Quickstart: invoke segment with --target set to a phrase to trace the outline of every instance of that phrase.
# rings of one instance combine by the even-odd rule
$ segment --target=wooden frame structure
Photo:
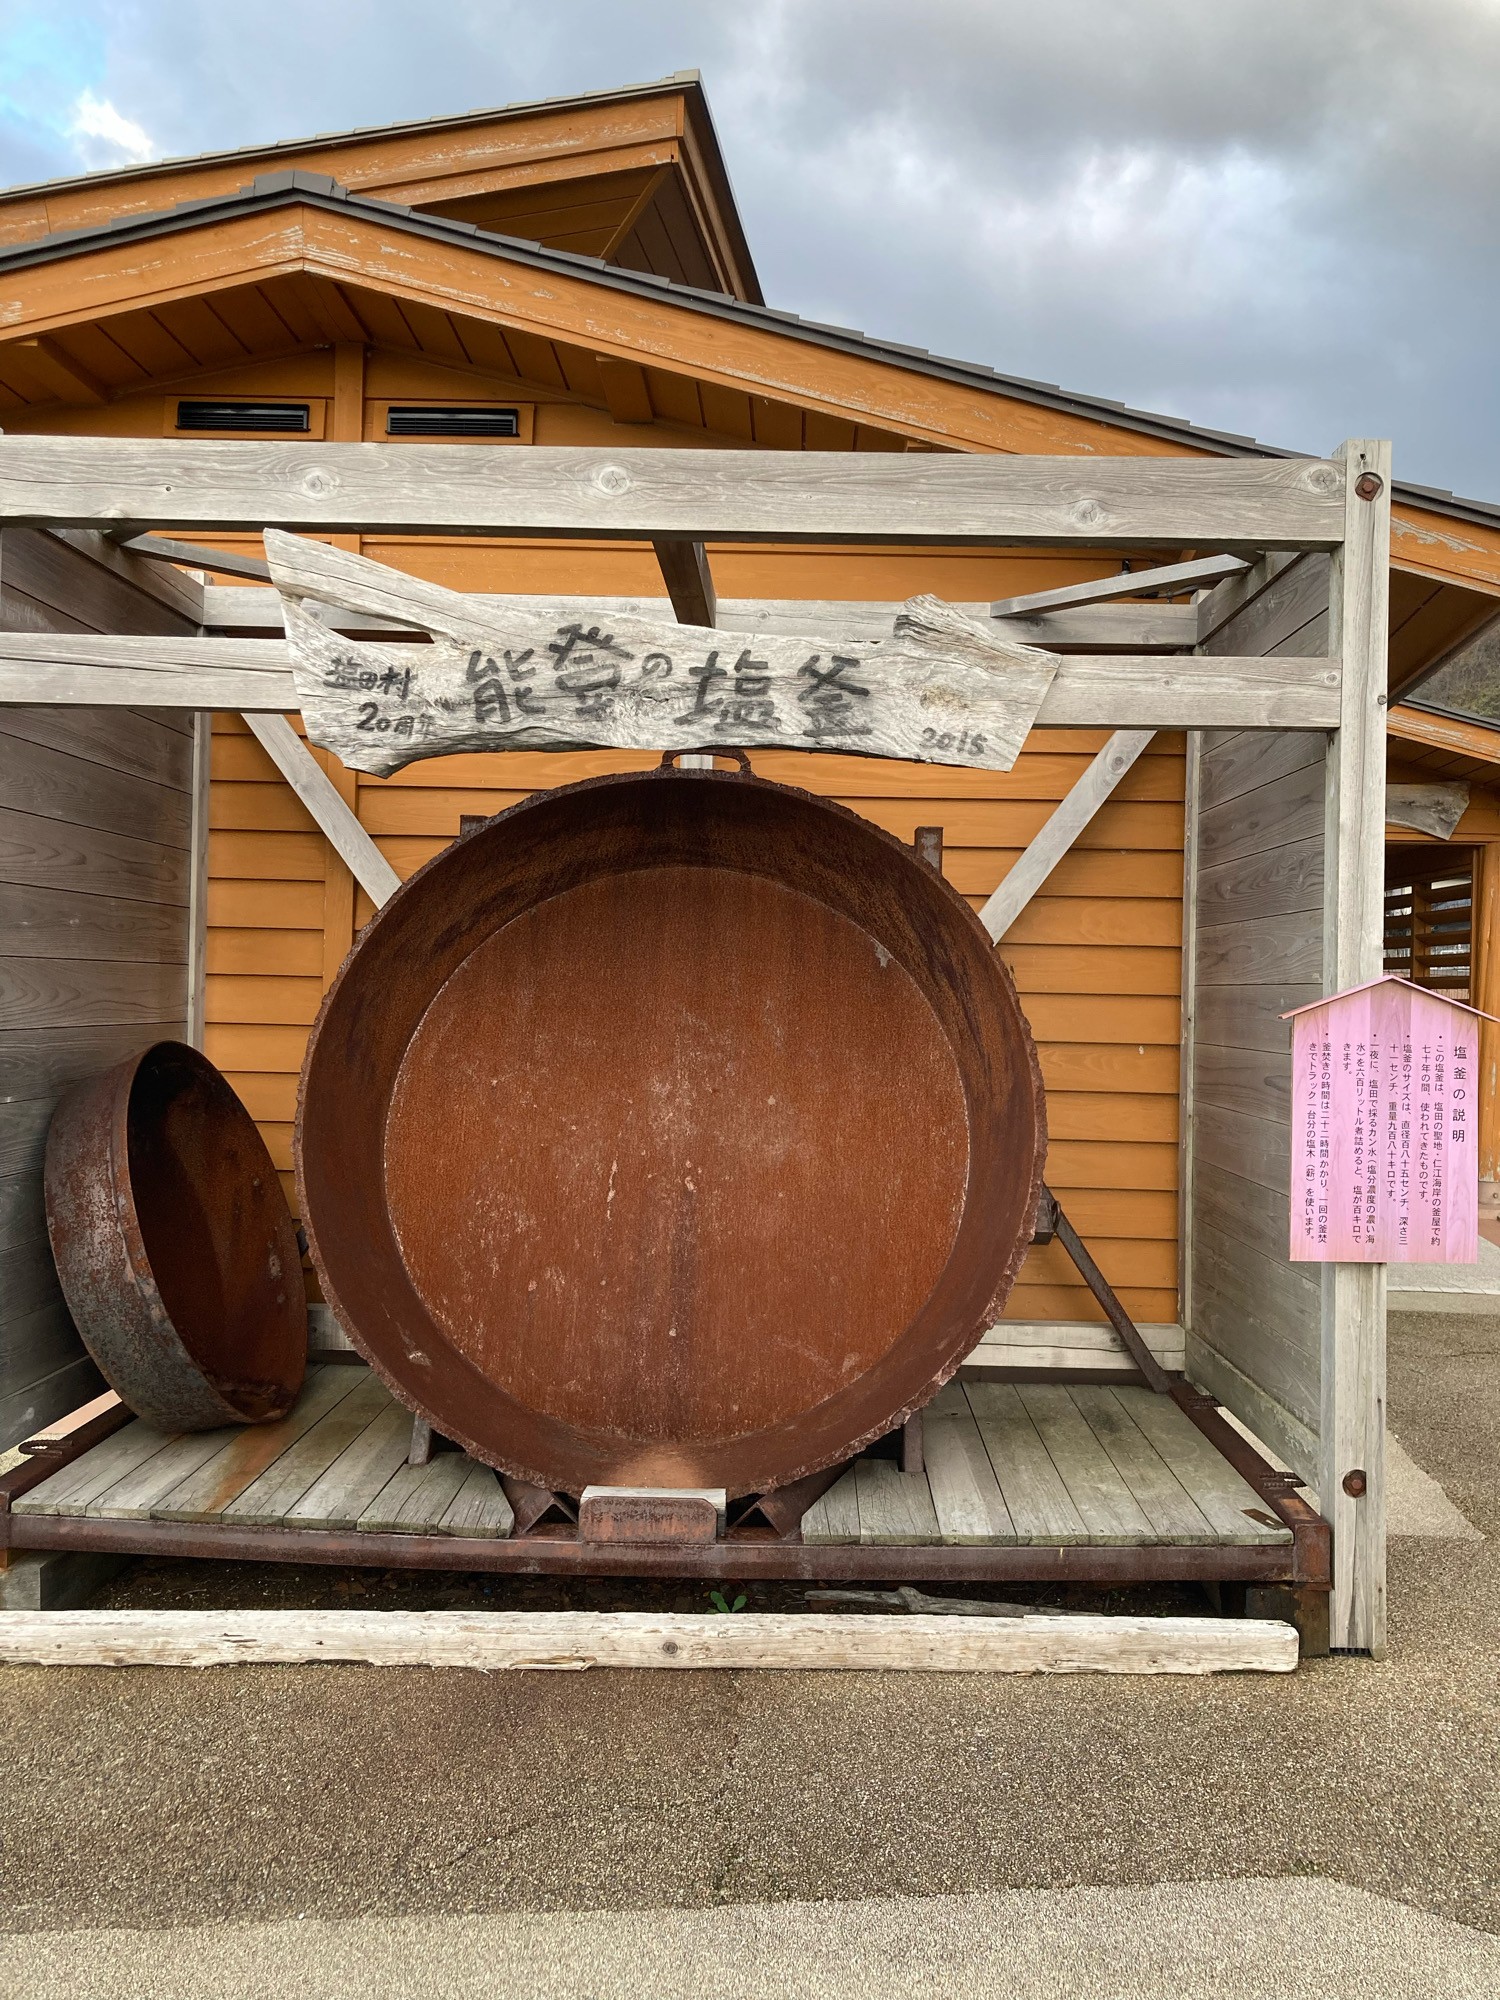
[[[148,533],[256,532],[269,524],[321,534],[369,531],[650,540],[659,548],[671,601],[729,629],[888,630],[885,606],[715,602],[704,542],[754,541],[1219,552],[1218,581],[1195,604],[1117,607],[1098,589],[1067,604],[999,607],[1010,635],[1053,644],[1066,656],[1040,715],[1044,725],[1121,731],[1018,864],[1017,887],[1039,882],[1152,730],[1187,730],[1190,764],[1183,997],[1182,1290],[1187,1372],[1286,1458],[1333,1525],[1332,1645],[1378,1653],[1384,1645],[1384,1268],[1334,1265],[1312,1279],[1286,1260],[1290,1064],[1281,1011],[1380,972],[1390,458],[1384,443],[1352,441],[1328,459],[1045,458],[537,448],[501,459],[460,446],[410,446],[36,438],[0,438],[0,564],[14,534],[33,538],[90,574],[124,583],[89,621],[72,614],[0,634],[0,702],[41,709],[237,711],[280,718],[296,701],[282,639],[215,636],[210,591],[115,542]],[[285,724],[256,729],[332,839],[348,836],[339,798]],[[182,1020],[191,1032],[201,957],[201,885],[184,931]],[[356,873],[372,865],[367,851],[340,847]],[[1018,904],[1001,891],[991,930]],[[1162,589],[1213,581],[1169,576]],[[888,1559],[859,1573],[896,1575]]]

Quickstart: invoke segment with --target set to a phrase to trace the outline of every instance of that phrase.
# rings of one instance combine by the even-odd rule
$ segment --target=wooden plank
[[[1385,815],[1387,826],[1421,831],[1445,842],[1452,837],[1470,802],[1471,786],[1466,782],[1400,783],[1387,782]]]
[[[1283,1015],[1290,1010],[1322,997],[1321,981],[1283,986],[1211,987],[1200,989],[1197,996],[1199,1046],[1232,1047],[1279,1055],[1289,1060],[1289,1030]]]
[[[11,1503],[15,1514],[53,1514],[71,1517],[83,1517],[96,1497],[162,1452],[173,1441],[171,1435],[136,1419]]]
[[[7,729],[4,712],[0,710],[0,795],[9,809],[176,848],[188,846],[190,809],[187,794],[26,740]],[[165,645],[168,641],[146,641],[137,643]]]
[[[369,1379],[365,1371],[343,1363],[310,1368],[301,1396],[289,1415],[277,1423],[247,1427],[224,1445],[220,1452],[166,1495],[153,1509],[153,1518],[188,1521],[213,1520],[330,1411]]]
[[[1226,550],[1333,546],[1344,536],[1343,468],[1334,461],[1285,459],[1034,457],[1005,454],[860,454],[644,448],[613,455],[593,447],[540,447],[505,454],[503,477],[496,477],[492,456],[462,445],[413,445],[378,453],[358,444],[13,436],[0,439],[0,522],[228,532],[270,525],[307,531],[480,532],[638,539],[665,532],[706,540],[844,540],[1024,545],[1212,546]]]
[[[856,1467],[852,1466],[816,1501],[803,1517],[801,1525],[802,1541],[813,1544],[853,1544],[859,1541],[858,1481]]]
[[[994,1472],[1020,1544],[1080,1544],[1091,1540],[1087,1526],[1067,1490],[1014,1385],[973,1381],[962,1385]]]
[[[1199,645],[1207,652],[1229,651],[1284,652],[1296,635],[1328,610],[1330,586],[1329,560],[1325,555],[1307,555],[1294,559],[1275,553],[1260,560],[1247,571],[1218,585],[1199,605]]]
[[[1078,837],[1153,740],[1151,730],[1115,733],[1099,752],[980,911],[980,917],[992,939],[999,943]]]
[[[1226,734],[1205,734],[1202,753],[1201,804],[1204,808],[1216,807],[1313,766],[1321,767],[1325,748],[1319,739],[1288,732],[1243,731]]]
[[[6,735],[64,752],[69,755],[177,791],[188,792],[191,782],[191,747],[180,730],[158,716],[113,708],[94,710],[42,706],[35,708],[7,708],[2,719]]]
[[[1337,724],[1340,669],[1336,656],[1306,662],[1274,658],[1172,658],[1112,654],[1065,656],[1037,714],[1039,725],[1057,728],[1254,728],[1324,731]],[[0,634],[0,703],[110,705],[287,713],[297,709],[298,697],[285,641],[223,638],[163,639],[152,643],[104,635]],[[405,665],[401,647],[391,647],[393,666]]]
[[[974,1353],[1039,1342],[1094,1355],[1119,1350],[1119,1337],[1108,1323],[1084,1324],[1050,1321],[1004,1320],[987,1329]],[[1168,1323],[1138,1325],[1138,1331],[1162,1365],[1169,1368],[1180,1365],[1184,1334],[1181,1325]],[[1076,1225],[1075,1203],[1070,1200],[1069,1212]]]
[[[1384,826],[1390,529],[1391,449],[1387,442],[1355,440],[1340,448],[1347,470],[1345,534],[1332,562],[1330,630],[1335,643],[1349,648],[1349,668],[1339,728],[1330,746],[1327,787],[1324,981],[1327,992],[1338,992],[1380,975],[1384,918],[1383,844],[1373,831]],[[1333,1530],[1334,1576],[1330,1618],[1330,1645],[1384,1655],[1386,1627],[1384,1452],[1386,1266],[1335,1262],[1323,1266],[1322,1395],[1319,1431],[1323,1456],[1317,1487]],[[1361,1496],[1351,1496],[1343,1482],[1358,1471]]]
[[[222,1508],[222,1518],[250,1525],[279,1525],[326,1470],[391,1405],[390,1393],[379,1379],[363,1372],[356,1386],[290,1444],[265,1470]]]
[[[442,1518],[467,1478],[471,1463],[461,1452],[438,1453],[423,1465],[402,1464],[383,1489],[366,1504],[355,1525],[362,1532],[436,1533]]]
[[[182,1019],[185,996],[184,971],[180,964],[14,957],[0,961],[0,1018],[24,1021],[31,1027],[83,1027],[127,1022],[154,1023],[166,1018]]]
[[[1024,1384],[1016,1390],[1085,1525],[1090,1544],[1127,1545],[1152,1542],[1153,1528],[1115,1465],[1075,1405],[1072,1390],[1059,1384]]]
[[[751,748],[792,743],[988,769],[1011,768],[1059,664],[1055,656],[1017,644],[933,598],[913,598],[879,648],[820,654],[806,638],[765,637],[732,660],[710,629],[632,619],[570,624],[553,608],[478,614],[463,595],[321,542],[268,529],[265,546],[283,604],[298,700],[311,739],[334,752],[347,767],[384,776],[420,758],[472,750],[697,747],[720,740]],[[306,609],[307,599],[402,618],[432,634],[430,646],[398,648],[340,637]]]
[[[685,540],[679,537],[655,537],[653,547],[667,589],[673,613],[680,624],[711,628],[716,625],[716,593],[708,556],[701,541]]]
[[[493,1470],[471,1461],[466,1476],[438,1521],[436,1533],[455,1537],[506,1538],[514,1525],[513,1512]]]
[[[190,566],[213,573],[263,580],[269,580],[269,568],[263,559],[240,555],[202,545],[150,535],[131,536],[117,544],[123,551],[148,561]]]
[[[941,1541],[948,1545],[1013,1544],[1016,1532],[962,1386],[951,1381],[923,1411],[923,1449],[931,1499]]]
[[[1247,984],[1276,985],[1315,983],[1321,978],[1323,954],[1322,911],[1302,910],[1214,923],[1205,922],[1201,908],[1198,932],[1198,979],[1202,986]]]
[[[412,1413],[400,1404],[391,1403],[353,1440],[303,1494],[283,1517],[288,1527],[353,1528],[367,1505],[386,1487],[399,1467],[406,1463],[412,1429]]]
[[[1243,573],[1251,566],[1243,557],[1219,556],[1160,566],[1145,571],[1124,573],[999,600],[991,605],[991,616],[1002,618],[1048,610],[1060,610],[1118,599],[1159,594],[1182,595]]]
[[[87,893],[145,903],[185,906],[188,902],[189,854],[184,850],[0,806],[0,881],[85,889]]]
[[[1290,1123],[1291,1077],[1284,1050],[1272,1054],[1259,1050],[1199,1045],[1196,1065],[1198,1101],[1235,1117],[1263,1119],[1271,1125],[1285,1127]]]
[[[940,1528],[924,1473],[903,1473],[893,1460],[862,1457],[855,1464],[860,1544],[918,1545],[940,1541]]]
[[[173,905],[118,901],[110,897],[0,881],[0,948],[17,957],[92,959],[181,964],[186,950],[187,927],[183,911]]]
[[[1074,1406],[1110,1458],[1151,1527],[1157,1542],[1179,1545],[1215,1544],[1219,1536],[1184,1486],[1108,1388],[1080,1384],[1069,1391]]]
[[[1203,925],[1251,923],[1265,917],[1321,912],[1325,871],[1321,839],[1312,839],[1243,856],[1214,867],[1199,867],[1196,878],[1196,910]]]
[[[1290,1531],[1272,1517],[1269,1524],[1255,1517],[1269,1513],[1263,1501],[1170,1398],[1155,1395],[1147,1389],[1120,1387],[1106,1390],[1152,1445],[1209,1522],[1222,1543],[1252,1545],[1290,1540]]]
[[[574,1612],[217,1612],[86,1610],[0,1613],[0,1662],[7,1665],[176,1667],[321,1662],[507,1670],[563,1670],[596,1667],[965,1672],[1202,1674],[1225,1671],[1292,1672],[1299,1661],[1299,1638],[1291,1624],[1263,1620],[1073,1614],[1005,1618],[913,1615],[898,1618],[813,1613],[716,1615]]]
[[[357,880],[378,907],[393,894],[400,880],[339,790],[285,717],[248,713],[244,720]]]
[[[0,571],[6,586],[67,620],[66,628],[162,634],[189,631],[202,623],[202,586],[179,570],[163,571],[122,550],[110,537],[92,529],[63,529],[50,532],[7,527],[0,541]]]
[[[218,1454],[238,1435],[238,1426],[174,1436],[163,1449],[95,1496],[84,1510],[89,1517],[117,1519],[150,1519],[156,1506],[177,1486]]]
[[[1320,763],[1311,765],[1199,813],[1199,867],[1206,869],[1273,849],[1321,840],[1324,791],[1324,775]]]

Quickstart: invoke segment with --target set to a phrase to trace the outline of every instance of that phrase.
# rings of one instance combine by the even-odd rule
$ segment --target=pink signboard
[[[1477,1256],[1477,1089],[1480,1021],[1476,1011],[1395,978],[1386,978],[1293,1013],[1292,1171],[1289,1254],[1294,1261],[1411,1262],[1474,1262]]]

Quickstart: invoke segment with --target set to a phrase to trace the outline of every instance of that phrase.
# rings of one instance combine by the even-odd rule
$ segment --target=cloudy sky
[[[1288,446],[1324,450],[1350,434],[1391,434],[1402,476],[1500,501],[1500,0],[612,0],[259,0],[248,9],[172,0],[0,0],[0,183],[23,182],[125,162],[430,115],[702,70],[768,299],[775,305]]]

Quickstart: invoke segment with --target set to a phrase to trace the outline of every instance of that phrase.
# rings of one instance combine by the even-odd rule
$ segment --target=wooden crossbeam
[[[400,879],[340,793],[283,715],[247,712],[244,719],[306,808],[378,908],[400,885]]]
[[[980,917],[994,942],[999,943],[1041,886],[1149,744],[1154,730],[1118,731],[1092,761],[979,912]]]
[[[150,535],[131,535],[119,540],[118,545],[148,560],[168,563],[269,582],[270,570],[264,559],[215,550],[208,547]]]
[[[110,392],[105,384],[57,342],[46,335],[15,341],[14,350],[25,356],[65,399],[101,406],[109,400]]]
[[[1099,655],[1064,656],[1038,711],[1037,726],[1091,728],[1231,728],[1325,730],[1339,726],[1341,670],[1337,658]],[[0,703],[211,708],[290,713],[298,706],[288,647],[273,638],[140,638],[103,634],[0,634]],[[391,646],[393,662],[404,649]]]
[[[1146,653],[1154,650],[1191,652],[1197,637],[1197,609],[1192,605],[1143,603],[1098,605],[1012,618],[1004,625],[1007,638],[1057,651]],[[728,633],[824,636],[844,641],[888,636],[902,607],[901,601],[738,599],[715,597],[713,626]],[[506,606],[523,611],[545,604],[557,606],[567,616],[666,618],[672,606],[671,598],[638,596],[552,597],[463,593],[478,610],[493,612]],[[205,587],[203,624],[207,630],[283,631],[279,599],[252,587],[211,585]],[[365,614],[326,609],[325,620],[333,629],[361,634],[410,630]],[[972,601],[958,606],[966,615],[982,620],[990,615],[987,604]],[[158,547],[174,546],[152,537]],[[248,565],[257,559],[235,558]]]
[[[712,628],[716,623],[716,594],[707,554],[701,542],[675,537],[655,537],[653,546],[675,616],[680,624]]]
[[[1178,595],[1213,584],[1247,569],[1250,562],[1238,556],[1217,556],[1068,585],[998,601],[991,606],[992,617],[1005,618],[1045,611],[1057,611],[1124,598],[1145,597],[1161,594]]]
[[[664,533],[702,540],[796,541],[963,545],[1137,547],[1214,546],[1224,551],[1335,547],[1344,536],[1344,467],[1324,460],[1025,457],[1017,455],[833,453],[640,448],[613,454],[595,447],[543,447],[497,456],[454,444],[410,445],[395,453],[335,442],[0,436],[0,522],[137,527],[142,531],[256,531],[268,525],[309,531],[569,535],[637,540]]]

